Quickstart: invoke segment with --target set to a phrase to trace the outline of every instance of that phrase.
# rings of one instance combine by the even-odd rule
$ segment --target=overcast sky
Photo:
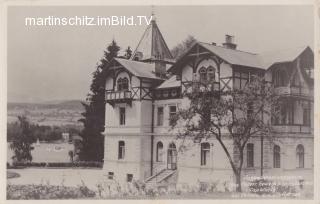
[[[131,16],[143,15],[150,16],[151,12],[151,6],[119,7],[104,6],[96,7],[27,7],[9,7],[8,12],[8,102],[31,102],[57,100],[79,99],[84,100],[88,92],[92,77],[91,73],[95,70],[96,64],[101,58],[105,49],[113,37],[123,50],[129,45],[134,49],[142,35],[147,25],[137,26],[115,26],[111,27],[105,26],[88,26],[84,27],[60,26],[34,27],[24,26],[24,17],[43,17],[52,16],[59,17],[86,16],[108,16],[112,15]],[[235,40],[238,45],[238,49],[257,53],[269,50],[273,50],[306,45],[313,47],[313,8],[309,6],[188,6],[171,6],[163,7],[158,6],[154,8],[158,25],[170,49],[189,35],[193,36],[200,41],[221,44],[224,40],[224,34],[230,34],[235,35]]]

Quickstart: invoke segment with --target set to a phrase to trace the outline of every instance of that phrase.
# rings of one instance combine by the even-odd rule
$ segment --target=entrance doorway
[[[171,143],[169,146],[167,154],[168,155],[167,162],[167,169],[169,169],[173,170],[177,169],[177,152],[176,147],[174,143]]]

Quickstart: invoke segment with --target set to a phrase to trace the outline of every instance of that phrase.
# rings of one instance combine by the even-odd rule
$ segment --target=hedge
[[[73,199],[94,198],[96,194],[94,192],[84,185],[79,186],[75,187],[57,186],[51,185],[15,185],[7,184],[7,199],[9,200],[30,199],[34,200],[35,199]]]
[[[87,167],[102,168],[103,164],[103,162],[65,162],[17,162],[13,163],[13,168],[26,167],[44,167],[42,168],[49,167]]]

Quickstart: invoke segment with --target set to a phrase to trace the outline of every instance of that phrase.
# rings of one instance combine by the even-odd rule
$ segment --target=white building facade
[[[184,90],[184,84],[206,77],[214,81],[213,89],[219,91],[243,87],[252,74],[261,73],[275,85],[277,91],[286,102],[286,106],[281,108],[282,117],[274,123],[274,142],[262,141],[259,136],[251,138],[245,149],[244,157],[243,175],[271,175],[302,176],[304,180],[313,180],[313,78],[313,52],[308,46],[260,54],[256,54],[237,50],[232,36],[226,36],[226,42],[221,46],[199,42],[194,43],[178,60],[174,60],[155,21],[152,21],[146,30],[139,44],[130,59],[115,58],[110,64],[106,85],[105,140],[104,168],[109,178],[124,181],[140,180],[155,184],[169,182],[194,184],[198,182],[233,181],[234,176],[226,154],[218,142],[213,138],[195,143],[191,141],[184,141],[187,150],[179,151],[183,140],[177,139],[178,129],[172,129],[169,118],[177,112],[179,108],[187,107],[189,101],[181,95]],[[226,141],[227,146],[232,150],[232,141]]]

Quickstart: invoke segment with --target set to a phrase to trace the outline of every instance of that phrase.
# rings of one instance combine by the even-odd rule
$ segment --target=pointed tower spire
[[[135,50],[132,55],[131,60],[147,61],[164,60],[162,61],[172,62],[173,58],[171,53],[161,33],[155,20],[154,14],[153,10],[151,16],[153,17],[151,22],[146,29]]]
[[[155,12],[153,4],[151,7],[151,11],[152,21],[156,21]]]

